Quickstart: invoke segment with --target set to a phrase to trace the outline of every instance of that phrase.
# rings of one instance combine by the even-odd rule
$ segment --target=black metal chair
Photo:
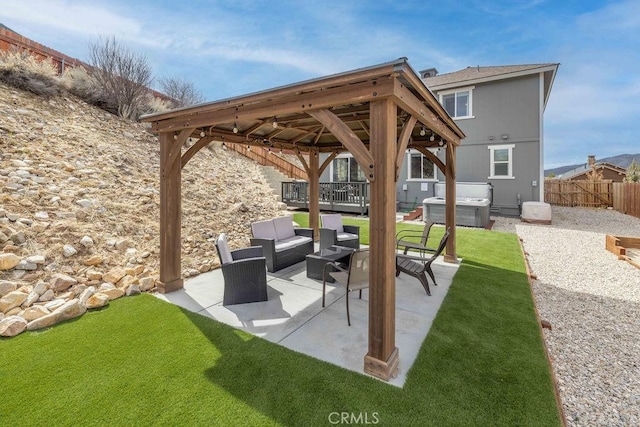
[[[428,274],[433,281],[433,284],[437,286],[434,274],[430,265],[435,261],[445,248],[449,235],[449,229],[447,228],[434,254],[430,257],[416,256],[405,254],[396,254],[396,276],[403,272],[418,279],[421,283],[428,295],[431,295],[428,280],[426,276]]]
[[[327,214],[323,215],[320,215],[322,225],[319,230],[320,238],[320,249],[325,249],[332,246],[342,246],[357,249],[360,247],[359,231],[359,226],[349,225],[342,225],[342,214]]]
[[[258,246],[239,249],[230,252],[226,238],[226,234],[221,233],[216,240],[216,248],[220,259],[222,271],[225,283],[223,301],[223,305],[231,305],[263,301],[267,300],[266,260],[263,254],[262,248]]]
[[[369,249],[360,249],[355,251],[351,254],[348,268],[346,270],[340,263],[332,262],[326,264],[323,271],[323,290],[322,307],[325,307],[325,298],[326,276],[328,274],[338,283],[346,287],[346,291],[345,297],[346,301],[346,308],[348,324],[350,327],[349,298],[349,291],[359,290],[359,298],[362,299],[362,289],[369,288]]]
[[[417,250],[422,257],[427,253],[434,253],[437,248],[431,248],[427,246],[427,242],[430,231],[435,222],[431,221],[427,221],[421,233],[414,230],[401,230],[396,235],[396,245],[397,249],[403,249],[403,253],[407,254],[410,249]]]

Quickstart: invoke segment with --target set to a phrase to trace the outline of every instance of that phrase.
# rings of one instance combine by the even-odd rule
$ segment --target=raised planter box
[[[616,255],[621,260],[625,260],[637,268],[640,268],[640,238],[615,236],[611,235],[606,235],[606,241],[605,243],[606,249]]]

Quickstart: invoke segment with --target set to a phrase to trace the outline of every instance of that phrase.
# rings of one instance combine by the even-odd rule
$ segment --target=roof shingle
[[[488,66],[484,67],[480,66],[470,67],[457,71],[423,79],[429,88],[455,83],[461,83],[486,78],[523,72],[552,66],[558,64],[548,63],[542,64],[507,65],[501,66]]]

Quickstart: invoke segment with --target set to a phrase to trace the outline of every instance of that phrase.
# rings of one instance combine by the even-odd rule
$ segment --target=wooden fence
[[[83,66],[88,69],[88,65],[77,59],[68,56],[64,54],[20,35],[6,28],[0,28],[0,50],[13,51],[26,51],[40,59],[49,59],[57,69],[60,75],[63,73],[66,66]]]
[[[613,202],[613,208],[617,211],[640,218],[640,183],[614,183],[612,188]]]
[[[613,206],[612,195],[612,180],[603,180],[595,182],[589,181],[575,181],[555,179],[545,179],[544,198],[546,203],[563,206],[602,207],[608,207]]]
[[[620,212],[640,218],[640,183],[627,183],[613,182],[610,180],[603,180],[598,182],[584,181],[574,181],[555,179],[547,179],[545,182],[544,198],[546,203],[562,206],[603,207],[611,207]]]

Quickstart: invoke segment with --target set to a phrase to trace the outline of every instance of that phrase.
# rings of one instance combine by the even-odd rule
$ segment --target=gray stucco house
[[[519,215],[522,202],[528,201],[543,201],[544,168],[543,164],[544,150],[543,116],[559,63],[478,67],[470,67],[450,73],[440,74],[434,69],[423,70],[420,74],[426,84],[466,135],[457,151],[456,178],[458,182],[473,182],[490,183],[493,188],[491,213],[507,215]],[[397,186],[397,198],[400,209],[411,209],[422,206],[422,200],[433,196],[435,183],[445,180],[439,170],[419,152],[409,151],[403,163]],[[349,154],[344,154],[335,159],[320,178],[320,182],[331,182],[364,181],[364,177]],[[444,150],[435,148],[438,157],[444,159]]]

